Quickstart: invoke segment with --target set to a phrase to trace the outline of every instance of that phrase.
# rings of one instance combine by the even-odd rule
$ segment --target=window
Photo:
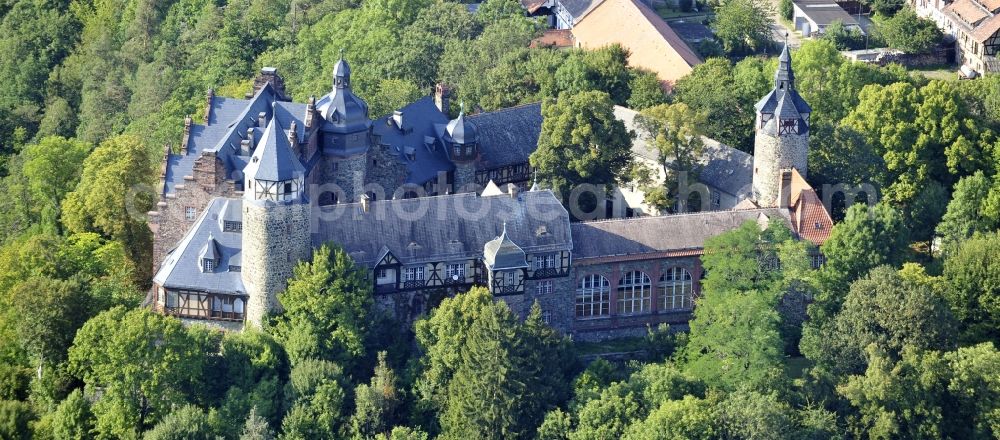
[[[504,271],[503,274],[504,286],[514,286],[515,284],[515,272],[513,271]]]
[[[404,281],[422,281],[424,278],[424,266],[417,266],[415,267],[407,267],[404,272]]]
[[[711,194],[711,210],[719,210],[721,206],[721,194],[717,191],[712,191]]]
[[[212,304],[212,317],[217,318],[233,320],[243,320],[244,307],[243,298],[229,295],[221,295],[213,297]]]
[[[659,285],[661,294],[661,310],[686,309],[692,307],[693,282],[691,274],[686,269],[679,267],[673,267],[668,269],[661,277]]]
[[[229,272],[241,272],[241,266],[235,265],[229,265],[228,268]]]
[[[207,258],[206,258],[202,260],[202,271],[206,273],[213,272],[216,266],[216,264],[215,260]]]
[[[546,311],[543,311],[542,314],[542,319],[543,321],[547,326],[550,322],[550,312]]]
[[[466,264],[462,263],[457,263],[453,264],[447,264],[445,274],[448,279],[461,279],[465,277]]]
[[[552,281],[539,281],[536,285],[536,295],[546,295],[552,293]]]
[[[185,219],[189,221],[194,221],[197,213],[195,208],[193,207],[185,207]]]
[[[284,183],[284,189],[283,194],[288,195],[292,193],[292,189],[293,187],[292,183],[288,182]]]
[[[388,277],[387,276],[387,269],[385,268],[380,268],[378,269],[377,270],[377,278],[381,278],[380,279]]]
[[[209,317],[209,295],[199,292],[191,292],[181,291],[176,294],[176,305],[170,311],[180,316],[188,317],[205,318]],[[169,295],[168,297],[168,308],[171,308]]]
[[[813,269],[819,269],[825,262],[825,256],[821,254],[817,255],[811,255],[810,257],[811,261],[811,265]]]
[[[555,268],[555,254],[548,254],[544,255],[534,255],[533,265],[535,270],[545,269],[550,268]]]
[[[454,148],[454,155],[456,156],[460,156],[461,154],[461,147],[458,145],[457,144]]]
[[[606,316],[610,314],[610,283],[605,277],[595,274],[583,276],[580,281],[576,294],[576,318],[584,318]]]
[[[242,232],[242,222],[230,221],[223,221],[223,232]]]
[[[618,303],[619,311],[623,314],[632,314],[644,312],[651,310],[651,297],[652,292],[650,279],[646,274],[640,271],[634,271],[625,274],[620,280],[618,290]]]

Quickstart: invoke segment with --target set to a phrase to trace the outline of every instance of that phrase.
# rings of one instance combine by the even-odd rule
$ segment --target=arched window
[[[651,297],[652,291],[650,279],[646,274],[640,271],[634,271],[624,274],[619,282],[618,291],[618,301],[619,309],[622,314],[633,314],[651,311]]]
[[[666,270],[660,280],[659,286],[661,290],[661,310],[687,309],[692,307],[693,282],[691,274],[686,269],[679,267],[673,267]]]
[[[606,316],[610,314],[610,283],[605,277],[595,274],[587,275],[580,279],[576,295],[576,318],[584,318]]]

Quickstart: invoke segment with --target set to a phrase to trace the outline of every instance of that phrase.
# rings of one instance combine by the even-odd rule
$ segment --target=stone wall
[[[455,166],[453,184],[453,193],[466,192],[468,188],[476,188],[476,167],[474,162],[457,162]]]
[[[211,200],[216,197],[232,197],[241,194],[234,189],[234,181],[226,180],[225,169],[213,153],[205,153],[196,159],[191,176],[183,176],[184,183],[176,185],[173,193],[161,195],[156,212],[150,214],[150,228],[154,231],[153,254],[153,270],[156,271],[168,252],[173,249],[184,236]],[[189,207],[195,209],[194,217],[188,219],[186,212]]]
[[[755,199],[762,206],[774,206],[779,192],[781,169],[796,168],[803,178],[807,178],[808,140],[808,133],[800,135],[792,134],[773,136],[758,132],[755,138],[753,185]]]
[[[637,336],[645,336],[648,327],[655,327],[662,323],[666,323],[672,326],[686,325],[691,317],[691,307],[679,309],[662,309],[660,302],[663,289],[659,284],[661,276],[672,267],[682,267],[690,273],[693,281],[693,297],[697,298],[700,291],[699,279],[703,275],[699,256],[644,260],[589,264],[591,263],[575,261],[570,280],[571,284],[563,295],[572,299],[566,307],[559,309],[567,315],[558,318],[563,321],[572,321],[570,332],[575,340],[594,341],[620,337]],[[581,279],[592,274],[597,274],[606,278],[610,284],[611,312],[606,316],[578,319],[575,314],[575,302],[576,288]],[[620,312],[618,301],[618,288],[622,275],[632,271],[641,271],[649,277],[652,288],[650,309],[639,313],[625,315]]]
[[[348,203],[358,201],[360,196],[363,192],[368,166],[367,153],[363,153],[344,158],[332,156],[324,156],[316,166],[317,168],[312,171],[313,181],[321,186],[327,183],[335,184],[340,190],[337,199],[337,203]],[[323,204],[328,202],[321,196],[318,203]],[[319,193],[310,197],[320,197]]]
[[[389,149],[393,147],[376,144],[371,147],[368,153],[368,159],[366,175],[366,184],[372,189],[368,189],[364,192],[376,191],[376,200],[383,200],[392,199],[394,193],[404,180],[406,176],[406,172],[405,165],[399,162],[396,156],[392,155]],[[385,194],[379,194],[376,188],[380,188]]]
[[[287,281],[291,276],[293,267],[298,261],[309,258],[311,249],[310,228],[310,205],[302,203],[282,205],[244,200],[243,204],[242,265],[242,279],[249,298],[246,310],[246,324],[259,327],[264,315],[270,311],[281,309],[276,295],[285,289]]]

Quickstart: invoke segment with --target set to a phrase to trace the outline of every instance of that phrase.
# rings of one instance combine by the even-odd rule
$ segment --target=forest
[[[451,105],[486,111],[540,100],[548,122],[586,110],[590,124],[608,126],[612,104],[642,110],[661,155],[696,154],[696,133],[752,153],[754,103],[770,89],[776,61],[765,56],[708,59],[665,94],[654,74],[626,66],[627,52],[616,46],[593,51],[528,48],[542,24],[524,16],[516,0],[488,0],[472,15],[464,4],[437,0],[0,0],[0,188],[0,362],[0,439],[306,439],[321,438],[396,439],[773,439],[996,438],[1000,433],[1000,264],[995,253],[1000,244],[1000,78],[965,81],[930,80],[896,65],[882,67],[848,62],[830,40],[808,41],[793,53],[797,89],[812,106],[810,176],[812,186],[870,184],[857,205],[840,199],[822,268],[811,270],[806,246],[778,224],[761,231],[755,222],[709,240],[702,263],[708,273],[688,332],[650,327],[636,359],[595,359],[588,346],[549,330],[537,309],[523,320],[481,288],[446,299],[411,327],[395,321],[375,307],[367,276],[336,246],[323,246],[298,266],[281,301],[284,308],[261,329],[224,334],[153,313],[140,306],[151,281],[151,233],[142,217],[158,200],[152,189],[165,149],[178,149],[186,115],[199,119],[208,88],[220,96],[243,97],[260,67],[276,66],[296,102],[329,91],[331,67],[341,55],[352,63],[355,92],[370,103],[373,115],[385,114],[445,83],[456,91]],[[579,143],[547,122],[533,162],[550,188],[566,187],[599,170],[602,183],[632,179],[641,172],[618,158],[567,165],[556,155]],[[633,134],[614,128],[584,141],[626,147]],[[648,192],[670,207],[673,188]]]

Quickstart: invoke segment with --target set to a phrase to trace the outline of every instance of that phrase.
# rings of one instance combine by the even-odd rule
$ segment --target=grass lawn
[[[946,65],[942,66],[932,66],[925,68],[919,68],[909,69],[910,75],[915,77],[919,75],[932,80],[958,80],[959,67],[956,65]]]

